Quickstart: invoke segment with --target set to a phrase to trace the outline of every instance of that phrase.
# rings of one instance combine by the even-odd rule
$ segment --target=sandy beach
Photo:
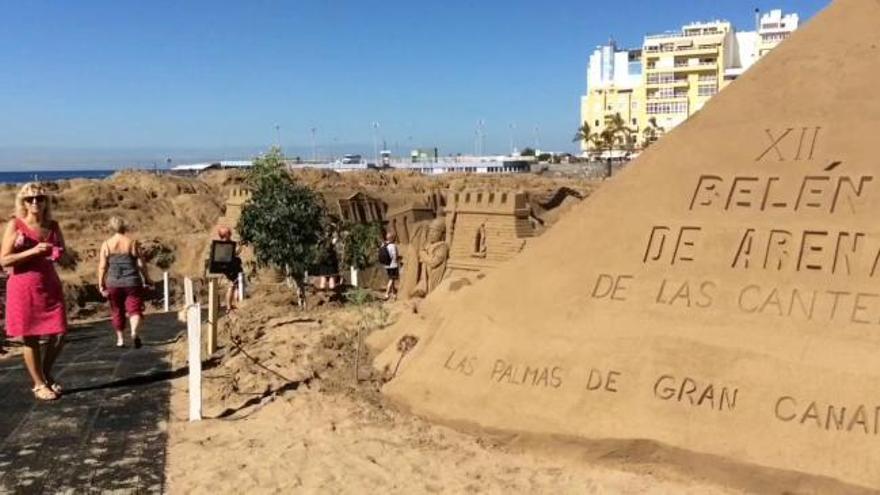
[[[169,493],[212,492],[292,493],[362,493],[369,490],[396,493],[592,493],[722,494],[743,493],[738,489],[690,477],[662,463],[631,464],[610,454],[607,459],[584,460],[582,453],[524,444],[511,435],[473,434],[434,424],[395,408],[379,394],[380,378],[364,360],[359,385],[354,381],[355,328],[361,317],[356,308],[329,307],[300,313],[293,310],[290,297],[272,296],[271,287],[263,287],[243,305],[239,316],[224,321],[220,331],[222,348],[204,373],[205,417],[201,422],[186,421],[186,378],[175,380],[169,429],[168,486]],[[409,308],[404,302],[390,306],[385,325]],[[184,360],[184,343],[180,344],[175,357]],[[248,355],[231,344],[234,338]],[[367,311],[380,313],[378,305]],[[287,383],[275,372],[291,380]]]

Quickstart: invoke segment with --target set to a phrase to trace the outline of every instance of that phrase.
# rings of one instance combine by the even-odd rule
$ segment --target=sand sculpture
[[[404,273],[401,284],[401,292],[407,297],[424,297],[435,289],[443,279],[446,269],[449,252],[449,247],[446,241],[446,225],[443,217],[438,217],[426,226],[420,226],[419,233],[408,246],[407,253],[408,258],[404,256]]]
[[[371,197],[361,192],[356,192],[352,194],[338,199],[336,203],[341,218],[346,221],[356,223],[383,222],[388,207],[381,200]]]
[[[218,219],[216,227],[224,226],[234,230],[237,226],[238,222],[241,217],[244,206],[250,199],[252,195],[252,191],[245,187],[234,187],[229,190],[227,199],[225,203],[225,212],[223,216]]]
[[[436,218],[437,211],[430,206],[416,202],[393,210],[388,213],[385,228],[395,233],[397,240],[400,245],[409,245],[419,238],[418,232],[421,227],[425,226]]]
[[[501,263],[510,259],[523,249],[527,241],[535,235],[534,228],[529,219],[530,210],[525,192],[506,190],[465,190],[458,192],[449,192],[447,200],[447,231],[452,232],[448,265],[451,273],[481,271],[497,267]]]
[[[399,374],[384,391],[397,402],[424,416],[457,424],[582,439],[646,439],[751,465],[836,478],[846,483],[880,489],[880,229],[875,216],[880,211],[876,135],[880,134],[880,99],[876,95],[876,81],[880,77],[880,0],[838,0],[717,96],[705,108],[648,150],[634,164],[531,243],[526,251],[471,286],[458,290],[442,285],[423,304],[418,315],[406,315],[392,328],[369,339],[374,347],[385,347],[377,362],[396,362],[396,343],[404,335],[418,337],[417,345],[400,364]],[[488,259],[492,254],[492,236],[487,235],[486,258],[471,257],[473,243],[459,244],[459,230],[476,231],[483,222],[463,222],[466,202],[459,197],[449,267],[463,259]]]

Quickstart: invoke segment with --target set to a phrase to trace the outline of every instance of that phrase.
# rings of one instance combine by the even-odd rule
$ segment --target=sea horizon
[[[102,179],[108,177],[121,170],[140,170],[151,171],[154,169],[131,167],[124,168],[100,168],[84,169],[44,170],[10,171],[0,171],[0,184],[21,184],[27,182],[35,181],[52,182],[50,181],[77,179]]]

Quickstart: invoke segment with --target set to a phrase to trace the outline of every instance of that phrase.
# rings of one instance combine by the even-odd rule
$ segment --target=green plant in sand
[[[296,182],[287,171],[281,151],[273,147],[269,152],[257,158],[248,174],[247,181],[253,190],[252,196],[244,207],[237,228],[243,244],[253,246],[257,266],[272,266],[292,277],[297,289],[300,305],[304,305],[304,293],[302,281],[309,266],[315,263],[320,253],[320,242],[325,224],[326,212],[318,195],[307,187]]]
[[[378,223],[350,223],[343,228],[343,263],[348,266],[352,266],[360,271],[372,265],[376,262],[375,258],[378,243],[381,238],[382,229]]]
[[[357,323],[355,369],[355,383],[360,382],[360,361],[363,338],[364,334],[374,329],[386,326],[388,322],[389,314],[383,305],[379,304],[374,304],[377,300],[374,294],[370,290],[356,287],[349,290],[344,294],[346,300],[357,308],[359,315],[359,319]]]

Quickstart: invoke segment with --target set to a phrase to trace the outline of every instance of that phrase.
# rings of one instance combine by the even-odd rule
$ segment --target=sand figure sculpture
[[[415,296],[413,294],[418,284],[420,275],[419,253],[423,246],[427,244],[427,227],[430,222],[425,221],[412,225],[407,225],[405,229],[398,228],[393,232],[407,232],[408,243],[401,245],[401,256],[402,264],[399,293],[402,298],[408,299]]]
[[[410,293],[410,297],[424,297],[436,288],[442,280],[445,273],[449,251],[449,247],[446,241],[446,231],[445,220],[441,217],[432,221],[428,227],[425,241],[416,253],[416,259],[418,278]]]
[[[876,135],[880,132],[880,98],[874,96],[880,65],[880,0],[837,0],[720,93],[699,112],[644,152],[630,167],[584,201],[522,253],[464,290],[453,291],[442,285],[423,302],[418,315],[403,315],[394,326],[370,339],[370,346],[384,347],[376,364],[394,369],[399,353],[396,344],[406,334],[419,341],[400,363],[397,377],[385,385],[384,393],[411,411],[455,424],[576,439],[603,439],[625,448],[630,439],[648,439],[659,449],[710,455],[747,472],[770,476],[782,472],[801,490],[832,477],[843,485],[829,492],[842,493],[856,486],[880,489],[880,296],[876,287],[880,271],[880,178],[877,171]],[[462,217],[456,218],[449,267],[460,255],[457,246]],[[487,222],[487,259],[491,258],[494,240]],[[468,234],[464,253],[472,261],[473,237]]]

